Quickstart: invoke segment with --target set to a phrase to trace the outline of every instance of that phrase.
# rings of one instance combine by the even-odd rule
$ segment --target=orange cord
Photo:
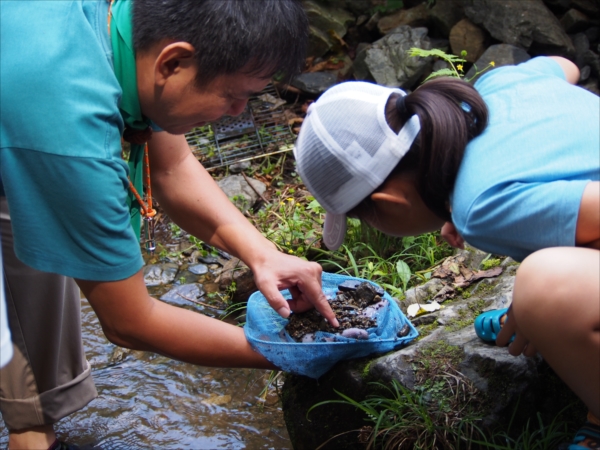
[[[140,205],[142,211],[142,215],[146,218],[151,218],[155,216],[157,212],[152,206],[151,184],[150,177],[150,171],[148,149],[148,144],[146,144],[144,151],[144,186],[146,191],[147,205],[144,201],[129,178],[129,187],[132,192]]]
[[[110,38],[111,32],[111,24],[112,12],[112,8],[114,1],[115,0],[111,0],[109,4],[108,15],[107,21],[108,25],[108,34]]]
[[[144,151],[144,182],[148,204],[145,203],[128,176],[129,182],[129,187],[140,205],[142,211],[142,215],[146,218],[151,218],[156,215],[156,211],[152,206],[151,184],[150,179],[150,170],[148,148],[148,144],[146,143]],[[115,0],[111,0],[109,5],[107,21],[108,27],[108,34],[110,38],[111,32],[112,6]]]

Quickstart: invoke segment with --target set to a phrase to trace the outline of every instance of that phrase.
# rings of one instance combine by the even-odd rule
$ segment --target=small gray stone
[[[318,95],[322,93],[337,82],[337,77],[335,74],[327,72],[313,72],[311,73],[304,73],[297,76],[292,80],[291,84],[305,93],[312,95]]]
[[[528,60],[531,58],[527,52],[521,48],[512,45],[504,44],[497,44],[489,47],[477,61],[475,65],[468,72],[466,76],[469,80],[474,82],[478,77],[475,78],[476,70],[480,71],[489,66],[491,62],[494,62],[496,68],[499,67],[509,65],[515,65]],[[488,69],[485,73],[489,71],[494,69]]]
[[[244,161],[240,162],[229,165],[229,170],[231,173],[236,174],[240,173],[249,168],[251,165],[250,161]]]
[[[191,273],[198,275],[202,275],[207,273],[209,269],[208,269],[207,265],[203,264],[194,264],[196,265],[189,266],[188,269]]]

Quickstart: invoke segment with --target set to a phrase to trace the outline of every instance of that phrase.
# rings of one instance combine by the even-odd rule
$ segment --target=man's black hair
[[[243,70],[245,74],[271,76],[278,72],[291,76],[299,72],[303,67],[308,37],[308,21],[300,0],[134,0],[133,15],[133,27],[134,47],[137,53],[148,50],[152,45],[165,39],[187,42],[194,46],[198,72],[198,85],[204,85],[220,75],[237,73]]]

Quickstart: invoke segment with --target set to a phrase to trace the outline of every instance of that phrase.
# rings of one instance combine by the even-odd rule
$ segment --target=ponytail
[[[391,128],[398,132],[402,125],[414,114],[418,115],[421,126],[420,133],[408,152],[398,165],[392,174],[409,170],[415,171],[417,178],[417,189],[427,207],[443,220],[450,221],[449,198],[452,192],[467,144],[485,129],[488,119],[488,112],[486,104],[477,91],[469,83],[453,78],[436,78],[422,85],[410,94],[400,99],[393,96],[386,109],[386,117]]]

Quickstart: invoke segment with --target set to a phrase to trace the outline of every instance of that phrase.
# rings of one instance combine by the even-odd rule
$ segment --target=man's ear
[[[180,73],[184,70],[195,67],[193,60],[195,49],[189,42],[174,42],[165,46],[160,52],[156,58],[155,63],[155,81],[158,86],[163,86],[169,78]]]

